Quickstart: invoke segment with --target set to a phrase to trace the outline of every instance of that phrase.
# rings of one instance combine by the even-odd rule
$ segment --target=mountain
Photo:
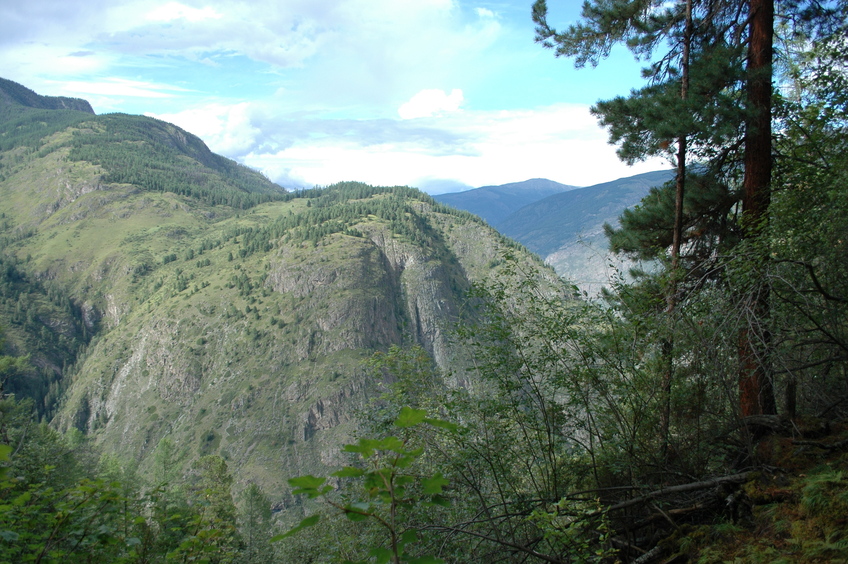
[[[517,209],[550,196],[574,189],[576,187],[561,184],[547,179],[531,179],[526,181],[494,186],[486,186],[462,192],[442,194],[434,196],[437,201],[469,212],[479,216],[495,227]]]
[[[94,114],[94,110],[88,101],[76,98],[43,96],[19,84],[7,79],[0,78],[0,107],[15,105],[37,109],[55,110],[60,109],[71,110]]]
[[[610,279],[619,272],[626,273],[632,264],[629,260],[612,255],[608,250],[608,244],[602,228],[605,223],[616,225],[623,209],[637,205],[652,187],[663,184],[675,177],[672,170],[650,172],[553,195],[523,207],[499,223],[498,228],[504,234],[520,242],[532,251],[537,253],[561,275],[589,294],[594,294],[609,284]]]
[[[654,171],[582,188],[578,188],[543,179],[537,179],[499,186],[489,186],[463,192],[434,196],[438,201],[480,216],[505,235],[521,243],[530,250],[536,253],[559,274],[590,295],[609,285],[610,278],[618,272],[626,272],[633,264],[628,260],[611,255],[603,230],[604,223],[616,224],[622,211],[639,203],[651,187],[660,185],[673,178],[673,171]]]
[[[525,206],[510,215],[499,223],[499,230],[506,235],[515,239],[542,256],[547,256],[561,248],[580,234],[591,235],[602,230],[603,223],[615,223],[622,210],[637,204],[650,188],[664,183],[673,177],[673,171],[655,171],[553,195]]]
[[[254,171],[213,153],[196,136],[170,124],[146,117],[33,107],[17,100],[44,100],[36,95],[9,94],[0,117],[0,322],[5,330],[5,354],[28,354],[36,370],[4,382],[4,390],[34,398],[40,414],[60,430],[82,429],[106,452],[128,459],[143,472],[152,470],[158,447],[166,437],[174,450],[172,464],[184,470],[206,453],[225,457],[241,488],[253,480],[282,498],[287,478],[341,464],[340,446],[352,433],[356,411],[386,389],[387,380],[366,370],[361,361],[393,345],[420,344],[439,366],[461,374],[463,352],[450,338],[451,327],[458,320],[471,284],[497,274],[500,252],[511,247],[531,271],[557,284],[555,273],[469,213],[456,211],[411,188],[344,183],[323,189],[288,192]]]

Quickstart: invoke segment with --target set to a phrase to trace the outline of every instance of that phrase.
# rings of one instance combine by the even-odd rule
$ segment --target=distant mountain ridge
[[[433,196],[437,201],[469,212],[479,216],[495,227],[517,210],[527,205],[553,195],[575,189],[575,186],[566,185],[547,179],[536,178],[524,181],[494,186],[485,186],[461,192],[441,194]]]
[[[196,136],[172,124],[149,117],[116,113],[96,115],[87,101],[70,98],[42,96],[10,80],[0,78],[0,152],[25,146],[38,151],[64,150],[64,158],[77,163],[88,162],[101,168],[97,182],[103,184],[132,184],[145,191],[166,191],[198,197],[211,204],[225,204],[245,209],[258,203],[284,197],[285,190],[256,171],[214,153]],[[0,181],[15,173],[15,163],[10,159],[0,159]],[[62,135],[63,131],[70,131],[72,135]]]
[[[667,170],[640,174],[582,188],[572,187],[541,178],[498,186],[488,186],[464,192],[434,196],[441,202],[478,215],[505,235],[519,242],[542,258],[562,276],[592,294],[609,283],[609,264],[621,270],[627,270],[629,262],[610,256],[602,226],[606,223],[616,225],[623,210],[637,205],[652,187],[661,185],[673,178],[673,171]],[[544,196],[545,191],[554,192]]]
[[[37,109],[60,110],[73,110],[93,114],[95,113],[89,102],[83,99],[65,97],[43,96],[11,80],[0,78],[0,100],[8,104],[14,104]]]
[[[651,187],[662,185],[673,177],[673,171],[654,171],[553,195],[527,205],[516,211],[498,224],[499,231],[520,242],[533,251],[544,257],[556,251],[580,234],[589,235],[601,232],[604,223],[616,223],[622,211],[637,204],[648,192]]]

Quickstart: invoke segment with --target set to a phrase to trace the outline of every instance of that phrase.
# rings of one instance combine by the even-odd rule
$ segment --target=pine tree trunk
[[[771,144],[772,66],[773,48],[774,0],[750,0],[748,57],[747,66],[747,106],[751,113],[746,123],[743,190],[743,229],[745,238],[754,238],[758,236],[766,220],[770,197],[770,186],[772,167]],[[752,415],[776,413],[776,408],[768,358],[770,339],[767,323],[769,312],[769,291],[765,286],[756,296],[750,312],[748,325],[740,331],[739,347],[740,365],[739,387],[740,399],[740,412],[743,417]]]
[[[674,311],[677,307],[679,279],[679,260],[683,234],[683,206],[686,175],[687,136],[684,132],[678,139],[677,166],[675,188],[675,205],[671,257],[671,275],[666,297],[666,311],[669,329],[668,336],[662,341],[661,348],[664,371],[661,390],[662,395],[661,430],[663,440],[662,447],[663,460],[667,460],[669,454],[671,413],[671,396],[674,373],[674,363],[673,359]],[[685,0],[686,18],[681,59],[681,99],[686,100],[688,96],[689,85],[690,52],[693,29],[692,14],[692,0]]]

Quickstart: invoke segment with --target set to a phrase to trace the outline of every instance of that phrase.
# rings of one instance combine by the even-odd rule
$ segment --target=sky
[[[624,48],[616,50],[596,68],[575,69],[572,62],[535,43],[530,0],[11,0],[0,2],[0,75],[44,95],[85,98],[98,114],[114,112],[149,115],[175,124],[202,138],[212,150],[258,170],[289,190],[351,180],[377,185],[410,185],[434,194],[540,178],[582,187],[670,166],[658,159],[628,167],[619,161],[605,131],[588,111],[592,104],[643,86],[639,64]],[[562,28],[578,20],[580,0],[549,0],[551,25]]]

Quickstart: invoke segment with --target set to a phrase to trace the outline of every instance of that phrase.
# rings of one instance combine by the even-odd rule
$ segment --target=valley
[[[739,212],[741,195],[730,175],[691,166],[680,249],[670,262],[675,172],[662,170],[579,189],[542,179],[433,197],[414,188],[347,182],[289,192],[256,171],[213,153],[199,137],[151,117],[95,113],[85,100],[45,96],[0,79],[0,382],[0,554],[2,561],[96,562],[525,562],[771,561],[779,556],[806,563],[844,558],[846,408],[845,359],[846,299],[844,157],[836,141],[815,146],[836,164],[810,184],[810,170],[786,168],[786,189],[774,191],[771,222],[755,238]],[[628,278],[608,274],[636,264],[651,265]],[[749,379],[768,360],[768,379]]]

